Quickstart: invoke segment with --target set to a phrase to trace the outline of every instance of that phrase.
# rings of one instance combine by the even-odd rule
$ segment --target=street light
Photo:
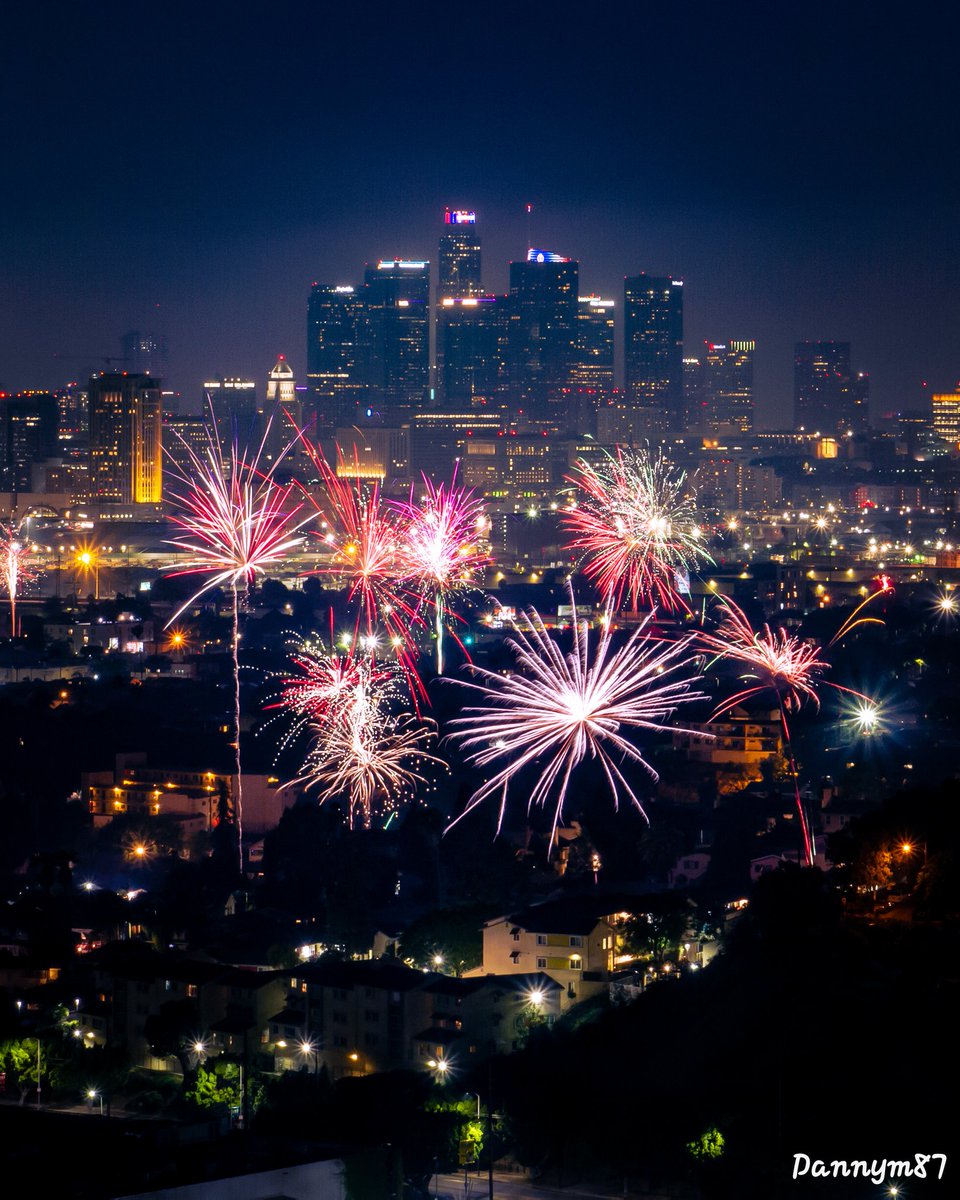
[[[315,1078],[318,1074],[319,1045],[309,1040],[303,1040],[300,1044],[299,1051],[305,1056],[312,1054],[314,1058],[314,1070]]]
[[[427,1064],[436,1074],[441,1081],[446,1075],[450,1067],[449,1062],[442,1058],[437,1059],[432,1059],[428,1060]]]
[[[94,1089],[88,1089],[86,1094],[88,1099],[92,1102],[95,1098],[99,1100],[100,1115],[103,1116],[103,1098],[101,1093]]]

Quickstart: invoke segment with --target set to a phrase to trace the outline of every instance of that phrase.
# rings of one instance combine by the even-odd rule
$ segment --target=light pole
[[[86,1094],[88,1099],[92,1102],[95,1098],[99,1100],[100,1117],[104,1116],[103,1105],[103,1098],[101,1093],[94,1089],[89,1089]]]

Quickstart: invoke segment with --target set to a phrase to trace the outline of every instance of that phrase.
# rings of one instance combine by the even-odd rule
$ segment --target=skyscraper
[[[651,437],[684,430],[683,349],[683,280],[641,275],[625,279],[624,342],[624,381],[628,405],[633,407],[642,415]]]
[[[745,434],[752,431],[754,416],[753,369],[755,341],[730,341],[722,344],[705,342],[705,353],[700,365],[701,379],[699,394],[700,407],[699,416],[693,427],[719,435]]]
[[[263,459],[266,468],[281,461],[280,475],[295,473],[298,462],[298,456],[292,444],[302,426],[302,409],[293,370],[284,355],[280,354],[276,363],[268,375],[262,428],[265,432]]]
[[[363,300],[369,327],[369,358],[364,372],[369,390],[368,404],[381,410],[385,418],[401,416],[424,403],[429,383],[429,262],[395,259],[382,261],[366,267]]]
[[[437,389],[443,405],[490,403],[502,385],[503,340],[505,333],[504,301],[502,297],[481,295],[477,296],[443,298],[438,308],[436,356],[437,364]]]
[[[217,375],[214,379],[205,381],[203,385],[204,397],[204,417],[209,417],[211,408],[217,435],[222,446],[227,450],[235,441],[241,450],[246,447],[254,447],[258,444],[260,433],[255,380]]]
[[[57,433],[58,419],[57,402],[53,394],[42,392],[28,392],[0,398],[0,489],[7,491],[32,491],[33,465],[57,454]]]
[[[600,393],[608,393],[612,390],[614,381],[614,300],[592,295],[579,298],[577,314],[577,345],[570,378],[573,387],[595,388]]]
[[[948,442],[955,447],[960,445],[960,393],[940,393],[931,395],[932,421],[935,436]]]
[[[507,341],[507,363],[511,404],[518,404],[537,419],[567,418],[563,410],[573,365],[577,359],[578,335],[578,262],[549,251],[530,248],[526,260],[510,263],[509,319]]]
[[[129,374],[148,375],[162,381],[168,376],[168,361],[167,344],[165,335],[132,330],[122,336],[121,343],[124,363]]]
[[[101,373],[91,378],[89,386],[89,422],[90,456],[89,499],[110,504],[158,504],[162,497],[162,418],[159,380],[151,376],[122,373]]]
[[[796,343],[794,383],[794,427],[810,432],[837,433],[860,432],[868,426],[869,377],[864,373],[853,376],[851,369],[851,348],[849,342],[803,342]]]
[[[438,268],[438,299],[472,297],[481,294],[481,249],[479,237],[476,232],[476,214],[472,211],[446,209],[444,216],[445,231],[439,241]]]
[[[352,411],[362,402],[366,387],[365,372],[370,355],[367,318],[362,293],[352,286],[314,283],[308,301],[307,332],[307,371],[312,424],[328,426],[352,419]]]

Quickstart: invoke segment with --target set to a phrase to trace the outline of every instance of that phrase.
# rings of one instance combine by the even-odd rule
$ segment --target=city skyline
[[[532,12],[488,17],[381,13],[375,37],[364,41],[350,13],[315,14],[291,4],[269,18],[213,5],[186,23],[175,7],[152,27],[146,45],[158,81],[119,106],[112,88],[78,83],[90,61],[107,72],[145,52],[135,19],[109,2],[87,19],[57,3],[42,31],[28,10],[8,19],[8,46],[42,44],[42,90],[32,61],[9,51],[2,80],[17,182],[2,198],[2,246],[7,278],[0,313],[0,389],[61,386],[89,361],[117,355],[125,331],[139,329],[167,335],[172,386],[189,398],[212,373],[258,375],[282,351],[304,377],[303,312],[312,281],[357,281],[357,265],[394,255],[435,260],[444,207],[475,209],[482,230],[486,290],[505,293],[508,261],[519,259],[531,238],[581,262],[581,292],[619,297],[625,275],[673,275],[686,281],[686,346],[732,338],[754,340],[758,425],[787,426],[791,420],[793,346],[798,340],[850,341],[857,368],[869,372],[877,411],[918,403],[922,378],[933,392],[953,389],[960,369],[954,338],[959,306],[951,279],[959,245],[950,207],[958,170],[949,153],[956,117],[946,74],[925,64],[932,21],[894,30],[857,5],[809,9],[803,24],[747,4],[719,23],[705,4],[675,14],[618,9],[600,26],[569,18],[546,31]],[[410,64],[442,61],[455,44],[473,91],[413,87]],[[937,36],[947,45],[954,15],[936,14]],[[267,49],[278,37],[285,48],[276,67]],[[358,46],[339,58],[327,46]],[[223,68],[210,71],[209,45]]]

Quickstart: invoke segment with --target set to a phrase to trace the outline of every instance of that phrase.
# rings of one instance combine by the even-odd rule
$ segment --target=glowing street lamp
[[[94,1089],[88,1089],[86,1095],[91,1104],[95,1099],[99,1100],[100,1117],[104,1116],[103,1105],[103,1098],[101,1093]]]
[[[75,561],[78,571],[88,577],[91,570],[94,575],[94,599],[99,601],[99,571],[100,561],[97,548],[83,545],[76,554]]]

